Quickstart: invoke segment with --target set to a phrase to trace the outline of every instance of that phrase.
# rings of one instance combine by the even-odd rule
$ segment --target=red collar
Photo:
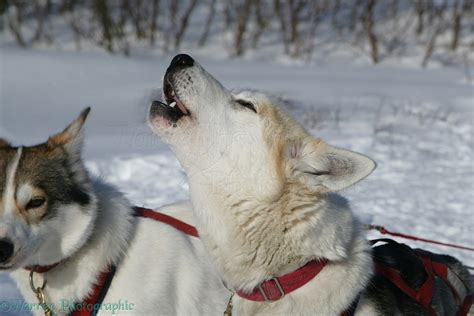
[[[36,273],[44,273],[48,272],[64,261],[62,261],[51,265],[43,266],[30,266],[24,267],[24,269],[30,272],[33,271]]]
[[[261,302],[264,301],[269,302],[276,301],[282,298],[286,295],[302,287],[318,275],[324,268],[328,261],[327,259],[323,259],[319,260],[312,260],[302,267],[288,274],[265,281],[260,284],[250,293],[246,293],[239,290],[235,292],[241,297],[249,300]],[[341,316],[353,316],[357,308],[360,296],[358,295],[349,308],[341,313]]]
[[[282,298],[286,295],[302,287],[318,275],[328,262],[325,258],[321,260],[314,260],[309,262],[302,267],[292,272],[279,277],[276,277],[261,283],[250,293],[248,293],[238,290],[235,292],[242,298],[254,301],[276,301]]]
[[[101,272],[96,282],[93,286],[93,290],[87,297],[84,301],[79,304],[74,305],[79,308],[72,310],[67,316],[87,316],[96,315],[98,310],[95,309],[100,308],[107,293],[112,281],[115,274],[116,268],[115,266],[109,266],[105,271]],[[45,273],[57,266],[59,263],[53,265],[47,266],[41,266],[25,267],[25,270],[32,272]]]

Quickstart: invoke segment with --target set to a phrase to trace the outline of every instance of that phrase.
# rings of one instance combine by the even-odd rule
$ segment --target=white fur
[[[343,189],[361,180],[373,171],[376,163],[363,155],[330,146],[319,140],[313,138],[263,94],[251,91],[229,92],[196,62],[192,67],[181,69],[173,75],[175,93],[191,113],[178,121],[175,127],[160,123],[160,117],[150,116],[150,125],[173,149],[188,175],[193,206],[201,236],[207,250],[226,282],[231,288],[250,291],[263,281],[293,271],[312,259],[325,258],[330,261],[320,274],[306,285],[275,302],[269,303],[253,302],[234,295],[234,314],[242,315],[336,315],[347,309],[366,286],[372,274],[372,261],[369,247],[362,230],[345,200],[330,192]],[[364,303],[358,314],[363,315],[375,314],[375,309]],[[239,104],[238,99],[253,103],[258,114]]]
[[[21,146],[17,151],[15,158],[13,160],[9,165],[6,172],[6,180],[4,193],[3,197],[4,205],[3,204],[4,213],[8,214],[12,214],[15,207],[15,183],[14,181],[19,162],[21,158],[22,152]]]
[[[81,205],[75,202],[60,204],[57,200],[54,208],[47,208],[48,199],[55,201],[54,197],[28,183],[28,172],[24,172],[21,179],[15,179],[21,156],[21,148],[7,168],[6,187],[3,198],[5,205],[0,205],[0,237],[14,242],[14,254],[0,268],[11,271],[27,303],[38,303],[29,283],[29,272],[21,268],[26,266],[60,264],[44,274],[34,273],[35,286],[40,287],[46,279],[45,296],[47,304],[54,304],[56,314],[67,315],[72,304],[83,302],[91,291],[100,274],[111,265],[117,265],[116,273],[99,314],[146,315],[221,315],[225,309],[230,295],[208,258],[199,239],[188,235],[164,223],[147,218],[135,217],[134,211],[122,194],[100,180],[90,181],[81,159],[82,127],[90,110],[86,109],[74,122],[61,133],[53,136],[43,145],[43,155],[63,154],[66,149],[73,184],[88,192],[89,200]],[[191,204],[182,203],[162,208],[161,211],[178,217],[193,226]],[[41,194],[47,198],[42,206],[28,208],[27,204],[35,194]],[[50,216],[41,217],[42,211],[54,212]],[[35,315],[45,315],[41,309],[35,309]],[[44,163],[45,156],[37,158]],[[34,212],[38,212],[39,218],[34,217]]]
[[[47,280],[46,294],[48,303],[53,303],[57,306],[66,306],[69,302],[82,301],[89,291],[99,273],[110,264],[117,264],[118,269],[108,293],[103,304],[115,303],[134,304],[132,311],[124,310],[115,313],[129,315],[219,315],[225,310],[228,293],[208,260],[201,243],[198,239],[184,234],[166,224],[147,219],[133,217],[131,208],[122,195],[109,186],[97,181],[93,187],[98,200],[97,218],[94,225],[90,227],[91,235],[87,242],[64,263],[44,275]],[[28,283],[28,272],[20,269],[11,273],[27,302],[38,302]],[[77,213],[72,210],[64,211],[75,214],[75,218],[63,218],[61,229],[67,229],[69,233],[74,233],[74,229],[81,226],[81,220]],[[159,210],[174,216],[175,212],[183,214],[190,210],[190,204],[180,204]],[[35,281],[37,285],[42,285],[42,277],[36,273]],[[63,242],[77,242],[76,238]],[[99,315],[112,313],[104,310]],[[36,315],[44,315],[39,310]],[[191,216],[186,216],[188,223]],[[51,250],[54,256],[55,250]]]

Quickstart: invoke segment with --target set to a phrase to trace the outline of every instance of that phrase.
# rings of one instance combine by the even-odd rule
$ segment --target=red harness
[[[188,235],[195,237],[198,237],[198,232],[196,228],[188,224],[177,219],[162,213],[157,212],[153,210],[139,207],[134,207],[135,212],[135,216],[153,219],[153,220],[165,223]]]
[[[377,263],[375,265],[375,270],[376,274],[382,275],[388,279],[407,295],[425,308],[431,315],[436,316],[436,312],[431,305],[435,281],[435,277],[441,278],[450,288],[459,306],[456,316],[466,316],[469,312],[472,303],[472,295],[467,295],[461,298],[461,295],[448,277],[450,271],[447,265],[432,260],[421,252],[415,250],[415,251],[423,263],[424,268],[428,275],[426,281],[422,284],[418,290],[411,288],[402,278],[399,271],[390,267]],[[462,282],[460,278],[456,276],[461,282]]]
[[[452,282],[449,278],[449,273],[453,273],[446,264],[434,261],[422,252],[418,250],[414,250],[416,254],[422,261],[425,270],[428,276],[423,285],[417,290],[410,287],[402,278],[399,271],[383,264],[375,261],[375,273],[384,276],[408,296],[417,302],[427,310],[431,315],[436,316],[435,312],[431,305],[433,294],[435,281],[435,277],[441,278],[450,288],[457,302],[458,306],[457,316],[466,316],[469,312],[471,306],[473,302],[471,295],[462,296],[454,284],[462,281],[457,275],[451,276],[458,279],[458,282]],[[327,260],[315,260],[309,262],[304,266],[288,274],[265,281],[258,285],[252,292],[248,293],[240,291],[235,292],[242,298],[254,301],[276,301],[306,284],[318,275],[327,264]],[[350,316],[355,314],[360,296],[358,296],[347,310],[340,314],[343,316]],[[385,240],[374,240],[373,244],[379,241],[387,241]]]
[[[433,294],[435,276],[440,278],[449,285],[460,306],[457,316],[463,316],[467,315],[472,304],[472,296],[461,297],[448,278],[449,269],[446,265],[432,260],[418,251],[418,256],[422,259],[428,278],[418,291],[414,290],[404,282],[397,270],[378,263],[375,264],[375,272],[387,278],[401,290],[410,297],[420,304],[433,315],[436,315],[430,304]],[[241,291],[235,291],[242,298],[254,301],[276,301],[288,294],[302,287],[318,275],[329,262],[324,259],[310,261],[302,267],[290,273],[263,282],[255,289],[249,293]],[[72,311],[69,316],[91,316],[96,315],[98,310],[90,307],[99,307],[106,295],[115,274],[116,267],[112,266],[100,274],[98,280],[94,286],[93,291],[80,306],[88,308]],[[170,216],[146,208],[135,207],[135,216],[146,218],[165,223],[193,237],[198,237],[198,232],[196,228]],[[43,273],[47,272],[60,264],[62,262],[48,266],[26,267],[25,269],[29,271],[33,270],[38,273]],[[354,315],[359,300],[358,296],[348,309],[340,315],[344,316]]]
[[[96,283],[93,285],[93,290],[85,300],[84,302],[75,305],[76,309],[70,312],[69,316],[95,316],[99,310],[112,282],[116,270],[116,266],[110,266],[105,271],[101,272]],[[135,217],[149,218],[153,220],[165,223],[183,232],[188,235],[195,237],[199,237],[196,228],[181,221],[165,214],[159,213],[152,210],[138,207],[134,207]],[[33,271],[37,273],[45,273],[53,269],[66,260],[60,261],[62,262],[47,266],[42,266],[26,267],[26,271]]]

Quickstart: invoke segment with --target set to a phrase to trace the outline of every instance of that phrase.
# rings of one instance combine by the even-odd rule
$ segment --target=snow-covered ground
[[[474,200],[473,86],[464,82],[462,72],[448,68],[423,70],[392,66],[377,66],[340,64],[303,66],[268,63],[262,60],[224,60],[198,55],[199,62],[228,87],[265,90],[286,100],[289,110],[315,135],[333,144],[365,153],[378,161],[378,168],[374,174],[344,194],[351,200],[354,210],[364,222],[384,225],[389,229],[439,240],[473,246]],[[96,53],[59,52],[47,50],[22,50],[4,43],[0,48],[0,135],[16,144],[31,144],[46,140],[47,136],[61,130],[86,106],[92,106],[93,111],[87,124],[85,157],[90,171],[118,186],[135,204],[154,208],[188,197],[186,177],[173,155],[149,130],[144,121],[152,91],[161,86],[161,78],[172,56],[160,57],[144,56],[127,58]],[[454,255],[474,267],[474,256],[470,252],[409,242],[413,245]],[[8,276],[0,274],[0,301],[21,297]],[[378,237],[378,233],[370,233],[370,237]]]

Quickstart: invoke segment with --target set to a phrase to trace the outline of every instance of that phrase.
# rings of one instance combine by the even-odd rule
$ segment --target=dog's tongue
[[[188,111],[181,101],[179,99],[175,99],[176,103],[178,107],[182,112],[183,113],[186,115],[188,114]]]

